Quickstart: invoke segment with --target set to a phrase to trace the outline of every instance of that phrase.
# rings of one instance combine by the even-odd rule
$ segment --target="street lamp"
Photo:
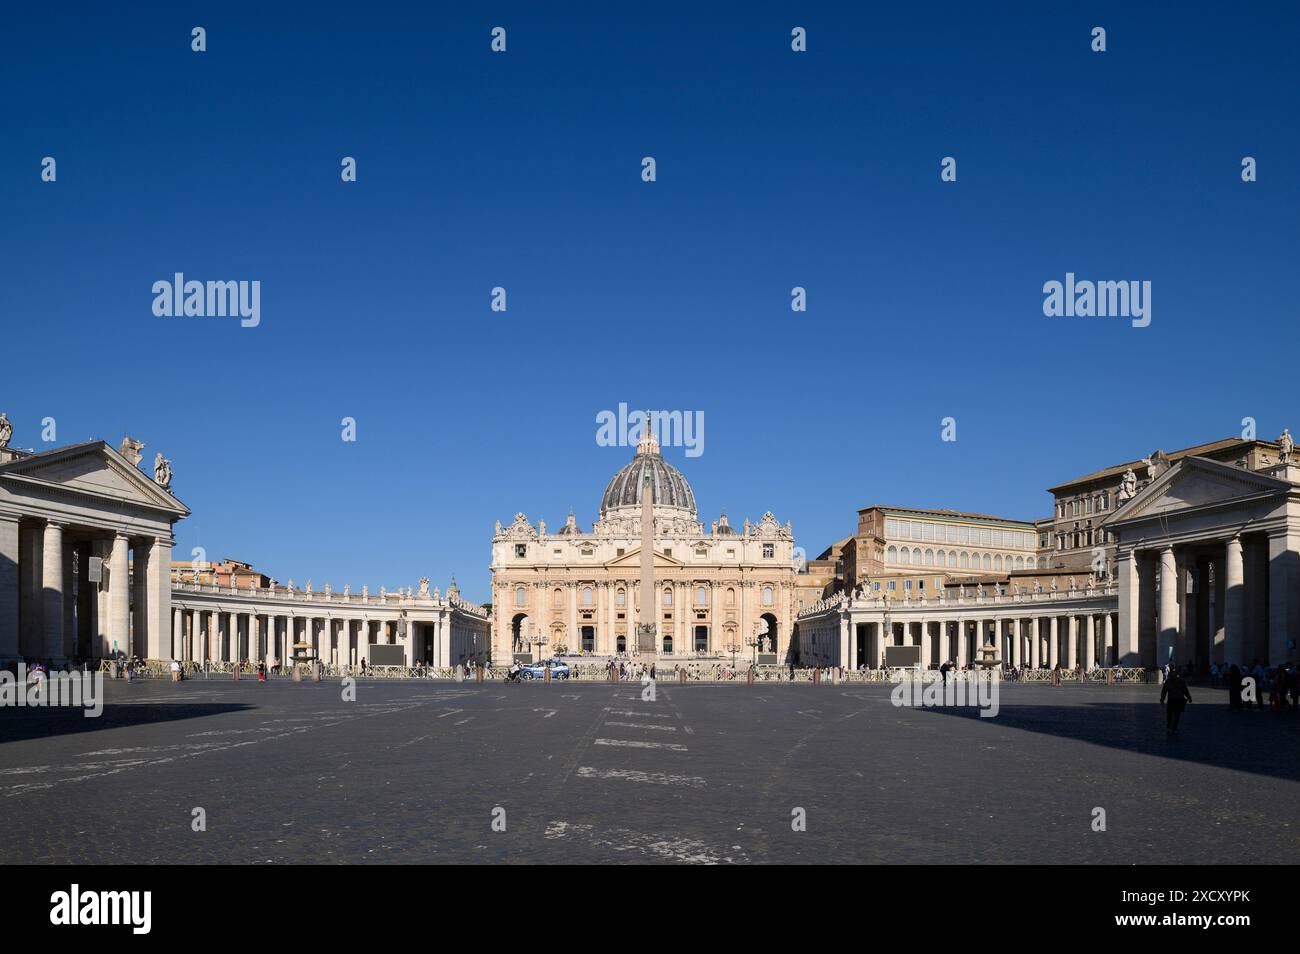
[[[735,642],[733,636],[732,640],[725,649],[731,654],[732,660],[732,669],[735,670],[736,657],[741,647]]]

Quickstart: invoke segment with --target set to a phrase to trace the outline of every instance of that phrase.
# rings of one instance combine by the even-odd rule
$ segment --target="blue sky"
[[[705,523],[725,508],[735,523],[771,508],[811,554],[850,532],[861,505],[946,506],[1028,519],[1048,514],[1047,486],[1111,463],[1237,433],[1249,414],[1267,438],[1295,426],[1296,266],[1300,232],[1298,8],[1281,4],[928,4],[905,10],[819,3],[482,5],[368,4],[289,12],[261,4],[14,7],[0,41],[0,259],[5,368],[0,397],[20,447],[40,447],[40,419],[54,416],[60,443],[130,434],[174,460],[176,493],[195,513],[178,527],[177,558],[193,548],[250,561],[280,579],[391,587],[456,576],[469,597],[488,598],[491,527],[519,510],[558,527],[570,507],[589,525],[606,482],[631,450],[596,446],[596,414],[619,404],[704,413],[704,455],[665,454],[692,481]],[[151,285],[180,270],[190,278],[260,280],[262,324],[153,316]],[[1042,284],[1070,271],[1084,278],[1152,281],[1152,323],[1043,316]],[[357,157],[359,181],[340,182],[340,157]],[[808,29],[809,53],[789,51],[794,25]],[[793,285],[808,288],[808,312],[790,312]],[[508,52],[491,54],[489,30],[506,27]],[[208,29],[208,52],[190,52],[192,26]],[[957,158],[957,182],[939,182],[941,157]],[[1256,156],[1260,181],[1242,183],[1239,163]],[[40,182],[41,157],[57,158],[57,182]],[[488,309],[495,285],[507,288],[508,312]],[[1095,25],[1108,29],[1105,54],[1088,49]],[[644,155],[658,160],[658,182],[640,181]],[[940,441],[942,417],[957,418],[957,442]],[[340,440],[342,417],[357,419],[357,442]]]

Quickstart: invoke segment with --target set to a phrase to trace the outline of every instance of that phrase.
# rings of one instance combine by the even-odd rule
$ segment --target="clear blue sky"
[[[282,580],[400,586],[457,576],[470,598],[487,599],[492,524],[520,510],[558,527],[570,507],[589,525],[605,483],[631,451],[595,445],[595,414],[619,404],[705,413],[704,456],[666,450],[692,483],[706,523],[725,507],[736,524],[771,508],[811,554],[852,530],[856,508],[874,503],[954,507],[1029,519],[1048,514],[1046,486],[1111,463],[1236,433],[1251,414],[1265,437],[1296,426],[1297,256],[1300,234],[1300,14],[1292,4],[626,4],[367,4],[285,11],[266,3],[11,6],[0,42],[0,294],[5,360],[0,406],[15,423],[15,446],[40,446],[40,418],[56,417],[59,443],[132,434],[174,460],[176,493],[195,513],[178,527],[178,559],[195,546],[252,562]],[[1042,284],[1065,275],[1153,282],[1153,324],[1140,330],[1120,320],[1044,318]],[[191,278],[261,280],[262,325],[153,316],[151,285],[179,270]],[[792,26],[808,28],[809,53],[789,52]],[[358,158],[359,182],[340,182],[340,157]],[[489,289],[507,287],[509,312],[489,311]],[[790,312],[791,286],[808,288],[808,313]],[[939,182],[939,160],[957,157],[958,182]],[[192,26],[208,29],[208,53],[190,52]],[[487,49],[494,25],[508,29],[505,55]],[[1094,25],[1108,29],[1108,52],[1089,51]],[[643,155],[657,157],[658,182],[640,181]],[[1241,182],[1240,160],[1258,159],[1259,182]],[[958,441],[940,441],[940,418],[957,418]],[[358,442],[340,440],[341,417],[357,418]],[[39,181],[45,155],[58,159],[57,183]]]

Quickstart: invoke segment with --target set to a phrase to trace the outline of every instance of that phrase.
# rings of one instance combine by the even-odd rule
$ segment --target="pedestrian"
[[[1250,674],[1254,681],[1254,688],[1256,707],[1260,710],[1264,710],[1264,691],[1266,679],[1266,672],[1259,659],[1255,657],[1250,670]]]
[[[1187,703],[1191,702],[1191,696],[1184,678],[1178,668],[1171,668],[1171,672],[1162,687],[1160,698],[1160,702],[1166,706],[1167,733],[1176,733],[1181,715]]]
[[[263,661],[259,661],[257,669],[259,682],[263,684],[267,683],[267,676],[265,663]]]
[[[1228,668],[1226,676],[1230,710],[1239,712],[1242,708],[1242,674],[1238,666],[1234,663]]]
[[[940,667],[940,670],[943,683],[946,688],[948,682],[949,672],[951,667],[949,662],[945,661]]]

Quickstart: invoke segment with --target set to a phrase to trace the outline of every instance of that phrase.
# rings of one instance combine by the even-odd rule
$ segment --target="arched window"
[[[734,588],[728,588],[726,591],[726,604],[729,606],[735,606],[735,592]]]
[[[626,592],[621,588],[616,591],[616,604],[621,607],[626,605]]]
[[[993,563],[994,563],[993,569],[996,571],[1001,571],[1003,568],[1003,563],[1002,556],[999,554],[995,556]]]
[[[525,587],[518,587],[515,591],[515,598],[516,606],[527,606],[527,592]]]
[[[898,562],[898,552],[896,546],[890,545],[886,551],[886,563],[894,563]]]
[[[695,601],[697,605],[705,605],[707,601],[707,591],[706,587],[701,586],[696,588]]]
[[[911,561],[911,551],[906,547],[902,547],[899,552],[899,561],[901,564],[908,565]]]
[[[582,601],[583,605],[588,606],[592,605],[593,601],[593,592],[592,588],[588,586],[583,588],[582,593]]]
[[[959,565],[961,569],[969,569],[970,564],[969,561],[969,554],[963,551],[960,555],[960,561]]]
[[[958,557],[956,551],[949,551],[947,555],[947,566],[950,568],[958,568]]]
[[[1023,557],[1017,557],[1015,562],[1015,566],[1016,570],[1021,570],[1025,569],[1025,561]]]
[[[923,555],[922,550],[918,547],[912,549],[912,561],[913,565],[922,565],[923,561]]]
[[[1030,557],[1027,561],[1027,569],[1033,570],[1037,568],[1036,564],[1037,564],[1036,558]]]
[[[982,557],[982,568],[985,570],[992,570],[992,563],[990,555],[986,553]]]
[[[553,605],[558,607],[563,605],[563,592],[559,587],[553,590]]]
[[[924,553],[924,565],[929,566],[934,566],[934,551],[928,548]]]
[[[671,588],[665,588],[663,591],[662,604],[666,607],[671,607],[673,603],[672,592]]]
[[[774,596],[772,587],[766,585],[762,590],[762,604],[766,606],[773,605]]]

